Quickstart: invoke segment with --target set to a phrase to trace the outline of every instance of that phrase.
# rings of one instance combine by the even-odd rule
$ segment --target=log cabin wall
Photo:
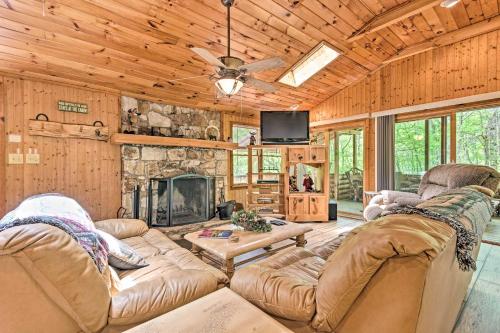
[[[397,108],[491,92],[500,91],[500,33],[498,30],[449,45],[432,49],[412,56],[389,63],[362,80],[344,89],[327,99],[312,110],[311,121],[328,120]]]
[[[92,125],[94,121],[99,120],[109,127],[111,134],[119,130],[119,95],[111,93],[80,88],[46,82],[6,76],[0,76],[0,99],[0,151],[2,151],[0,163],[0,216],[12,209],[25,198],[34,194],[49,192],[59,192],[74,198],[86,209],[94,220],[115,217],[121,203],[121,178],[120,147],[107,142],[85,139],[32,136],[28,134],[28,121],[35,118],[38,113],[45,113],[51,121]],[[29,164],[9,165],[6,160],[9,153],[14,153],[18,150],[25,155],[30,149],[36,149],[40,155],[40,164],[34,165]],[[60,100],[88,104],[88,114],[58,111],[56,103]],[[21,143],[9,142],[6,137],[10,134],[21,135]]]
[[[480,94],[500,91],[500,31],[495,31],[446,46],[440,47],[389,63],[360,81],[342,90],[324,101],[311,111],[311,122],[345,119],[345,122],[320,125],[319,130],[345,128],[351,126],[359,126],[360,120],[347,120],[357,116],[368,118],[370,114],[374,112]],[[365,138],[365,168],[364,189],[369,190],[375,190],[375,142],[374,119],[366,119],[364,128],[366,133]]]

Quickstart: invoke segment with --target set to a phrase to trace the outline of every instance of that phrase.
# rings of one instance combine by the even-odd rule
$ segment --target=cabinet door
[[[291,215],[302,215],[307,214],[308,208],[308,202],[303,198],[305,197],[289,197],[288,213]]]
[[[310,147],[310,153],[309,160],[312,162],[316,162],[321,163],[326,161],[326,148],[324,147]]]
[[[307,159],[307,155],[306,157],[307,152],[307,148],[303,147],[295,147],[293,148],[289,148],[289,161],[292,162],[298,163],[299,162],[305,162]]]
[[[326,196],[310,196],[309,201],[309,214],[312,215],[320,215],[327,214],[328,212],[328,201]]]

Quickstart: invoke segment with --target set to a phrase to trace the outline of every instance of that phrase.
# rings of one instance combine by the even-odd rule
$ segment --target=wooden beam
[[[238,144],[236,143],[221,141],[217,141],[197,139],[154,136],[116,133],[112,134],[110,142],[117,145],[127,144],[138,145],[144,145],[186,147],[207,148],[229,150],[238,149]]]
[[[449,45],[493,31],[500,29],[500,15],[496,16],[451,32],[443,34],[426,41],[413,45],[402,50],[384,61],[384,63],[389,63],[398,60],[436,48],[443,46]]]
[[[364,37],[369,34],[380,30],[391,25],[401,21],[407,18],[422,12],[439,4],[443,0],[417,0],[415,1],[409,1],[394,7],[374,17],[369,21],[360,29],[354,32],[347,40],[349,42],[354,42]]]

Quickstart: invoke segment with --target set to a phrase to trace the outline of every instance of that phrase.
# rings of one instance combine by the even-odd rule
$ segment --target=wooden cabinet
[[[309,208],[308,209],[309,203],[308,199],[301,196],[289,196],[288,203],[288,214],[291,215],[304,215],[308,214]]]
[[[289,162],[294,163],[303,163],[307,160],[307,156],[308,148],[310,147],[294,147],[288,149],[289,161]]]
[[[300,222],[328,221],[328,199],[327,195],[308,193],[291,194],[288,199],[288,203],[287,220],[291,221]]]
[[[316,163],[324,163],[326,160],[326,148],[323,146],[311,146],[309,150],[309,159],[308,157],[309,162]]]
[[[315,216],[323,215],[328,214],[328,200],[327,196],[323,195],[311,195],[309,198],[309,214]]]

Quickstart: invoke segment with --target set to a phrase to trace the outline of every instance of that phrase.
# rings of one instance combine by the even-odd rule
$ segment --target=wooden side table
[[[125,333],[179,333],[194,332],[217,333],[229,333],[233,332],[244,333],[253,333],[257,332],[268,333],[293,333],[289,329],[229,289],[223,288],[188,304],[169,312],[126,331]]]

